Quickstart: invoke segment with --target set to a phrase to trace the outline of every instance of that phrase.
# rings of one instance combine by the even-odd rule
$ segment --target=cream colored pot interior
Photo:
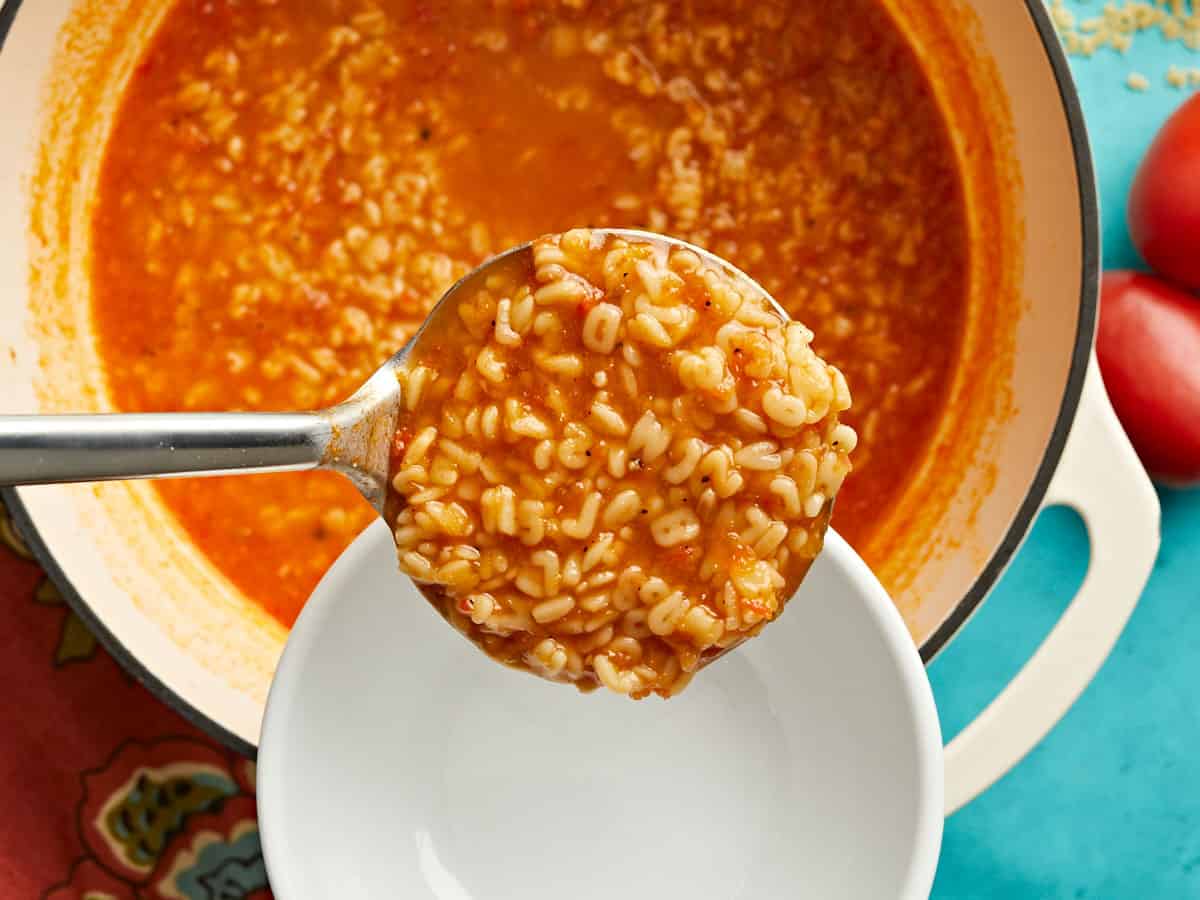
[[[935,458],[948,479],[929,470],[910,487],[909,503],[930,515],[899,524],[886,536],[889,561],[880,575],[893,592],[916,641],[928,649],[988,568],[995,571],[1024,531],[1039,497],[1028,500],[1036,482],[1041,490],[1057,455],[1056,427],[1077,356],[1085,264],[1081,224],[1084,213],[1070,129],[1057,82],[1032,13],[1024,3],[894,3],[894,10],[927,63],[956,132],[977,137],[958,141],[976,236],[971,267],[977,314],[968,333],[964,374],[954,389],[954,408]],[[118,94],[168,1],[71,4],[68,0],[40,0],[20,5],[0,55],[5,140],[0,155],[0,361],[0,412],[110,410],[90,332],[87,217],[99,156]],[[187,541],[146,484],[21,488],[19,511],[37,530],[32,542],[55,560],[51,567],[140,672],[237,740],[255,744],[269,681],[285,638],[284,630],[241,596]]]

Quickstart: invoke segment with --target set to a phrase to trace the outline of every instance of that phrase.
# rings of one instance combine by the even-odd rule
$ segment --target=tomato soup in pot
[[[877,0],[824,3],[492,3],[343,0],[302,4],[179,2],[168,11],[127,82],[103,156],[92,218],[92,313],[112,403],[124,411],[304,409],[338,402],[409,337],[442,291],[487,255],[542,234],[578,225],[643,227],[676,235],[720,253],[749,273],[817,334],[817,350],[845,372],[855,400],[847,419],[861,435],[852,474],[837,504],[833,523],[876,568],[886,569],[888,534],[914,515],[904,493],[933,453],[962,359],[969,302],[969,216],[956,149],[931,83],[902,30]],[[330,473],[159,482],[154,488],[184,531],[226,577],[285,626],[291,623],[320,576],[374,514],[351,486]]]

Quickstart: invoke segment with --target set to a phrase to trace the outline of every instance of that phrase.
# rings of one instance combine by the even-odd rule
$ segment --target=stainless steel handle
[[[165,413],[151,414],[0,416],[0,485],[39,484],[134,478],[213,474],[236,471],[281,471],[317,468],[332,437],[329,419],[318,413]]]

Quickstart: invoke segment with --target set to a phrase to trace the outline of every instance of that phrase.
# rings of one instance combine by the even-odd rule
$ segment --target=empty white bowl
[[[600,691],[589,695],[496,665],[450,628],[397,570],[389,531],[380,521],[365,532],[324,577],[291,634],[269,697],[259,756],[258,793],[263,846],[274,894],[280,900],[341,897],[458,900],[591,900],[775,898],[925,898],[930,891],[942,834],[943,773],[940,731],[925,671],[901,619],[873,575],[842,539],[830,533],[825,549],[782,618],[749,643],[702,672],[677,699],[632,701]]]

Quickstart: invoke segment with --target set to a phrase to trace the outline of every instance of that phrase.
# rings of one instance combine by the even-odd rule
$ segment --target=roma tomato
[[[1159,273],[1187,287],[1200,290],[1200,94],[1192,97],[1177,110],[1162,128],[1142,162],[1134,181],[1129,200],[1128,223],[1133,242],[1147,263]]]
[[[1140,273],[1119,271],[1104,273],[1096,350],[1104,381],[1116,412],[1150,475],[1171,483],[1200,482],[1200,300],[1155,277]]]

